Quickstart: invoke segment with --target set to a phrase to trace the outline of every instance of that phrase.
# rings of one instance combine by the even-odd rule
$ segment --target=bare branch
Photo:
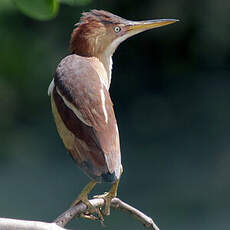
[[[135,208],[131,206],[117,198],[114,198],[112,201],[112,207],[120,210],[126,212],[136,219],[140,221],[145,227],[150,228],[156,230],[160,230],[151,218],[146,215],[142,212]]]
[[[118,209],[127,213],[142,223],[145,227],[156,230],[160,230],[159,229],[152,219],[140,211],[129,205],[117,198],[113,198],[111,202],[111,206],[116,209]],[[55,223],[60,226],[63,227],[69,222],[76,216],[78,216],[83,213],[87,211],[87,206],[83,203],[79,203],[79,204],[69,209],[60,215],[54,222]],[[104,200],[100,198],[95,198],[90,200],[90,203],[95,207],[100,207],[104,206]]]
[[[22,230],[20,229],[27,230],[67,230],[63,227],[75,217],[86,212],[87,210],[87,206],[83,203],[79,203],[79,204],[69,209],[62,214],[52,223],[43,222],[39,221],[32,221],[20,220],[5,218],[0,218],[0,230]],[[139,221],[147,228],[153,229],[155,230],[159,230],[159,229],[150,217],[147,216],[143,213],[133,207],[129,205],[117,198],[113,198],[111,202],[111,206],[116,209],[123,211],[127,213]],[[99,198],[95,198],[91,200],[90,199],[91,204],[95,207],[103,207],[105,202],[104,203],[104,199]]]
[[[22,230],[20,229],[27,230],[66,230],[54,223],[50,223],[37,221],[30,221],[13,219],[5,218],[0,218],[0,229],[3,230]]]

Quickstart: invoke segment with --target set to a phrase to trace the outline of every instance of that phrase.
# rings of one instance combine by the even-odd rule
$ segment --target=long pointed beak
[[[176,22],[180,20],[174,19],[157,19],[155,20],[151,20],[135,22],[131,22],[127,27],[127,31],[128,31],[133,34],[140,33],[138,32],[143,32],[143,31],[151,29],[168,25]]]
[[[113,53],[119,44],[132,36],[147,30],[163,26],[174,23],[178,21],[180,21],[176,19],[155,19],[157,20],[138,21],[133,21],[125,20],[124,25],[124,29],[122,33],[112,42],[111,51],[111,53]]]

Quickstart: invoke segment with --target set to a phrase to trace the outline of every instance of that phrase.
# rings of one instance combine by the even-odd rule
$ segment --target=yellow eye
[[[119,26],[115,26],[117,27],[114,27],[114,31],[117,33],[121,31],[121,28]]]

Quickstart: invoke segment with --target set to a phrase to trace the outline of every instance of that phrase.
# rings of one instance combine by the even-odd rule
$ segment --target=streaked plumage
[[[80,22],[76,24],[76,28],[73,31],[70,43],[71,54],[63,59],[58,66],[53,79],[49,87],[48,92],[51,98],[52,109],[58,132],[67,150],[78,165],[92,180],[82,191],[73,204],[74,205],[81,201],[87,204],[91,210],[96,211],[89,202],[87,196],[97,182],[109,182],[113,183],[110,191],[102,196],[105,200],[105,214],[108,216],[111,198],[116,197],[119,180],[122,172],[119,133],[111,99],[108,91],[111,83],[112,61],[112,55],[120,43],[130,37],[138,33],[175,22],[177,20],[169,19],[153,20],[136,22],[127,20],[102,10],[93,10],[82,15]],[[98,216],[101,216],[98,210]]]
[[[57,68],[54,80],[54,88],[52,92],[53,107],[55,106],[62,120],[58,121],[54,112],[55,119],[58,130],[67,150],[83,171],[94,180],[98,182],[104,181],[109,182],[113,182],[120,177],[120,166],[121,165],[119,135],[117,129],[117,124],[113,109],[113,105],[110,96],[97,71],[90,63],[99,61],[95,58],[86,58],[73,54],[63,59]],[[71,141],[65,142],[66,136],[59,127],[61,121],[65,126],[74,136]]]

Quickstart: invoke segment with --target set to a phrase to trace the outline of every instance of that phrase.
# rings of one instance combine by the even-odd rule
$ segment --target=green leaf
[[[59,5],[57,1],[55,0],[13,0],[17,7],[26,15],[35,19],[42,20],[47,20],[52,18],[56,16],[58,11]]]
[[[15,9],[15,7],[11,0],[0,0],[0,12],[2,12],[6,10],[8,11],[9,10]]]
[[[72,6],[76,5],[83,6],[88,4],[92,1],[90,0],[59,0],[60,3],[64,3]]]

